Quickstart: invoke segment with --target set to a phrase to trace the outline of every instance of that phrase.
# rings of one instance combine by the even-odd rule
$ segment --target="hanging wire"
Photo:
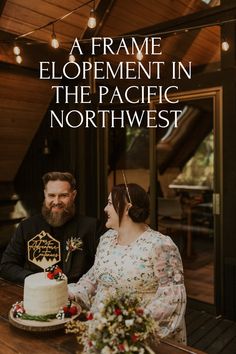
[[[64,15],[53,20],[49,22],[48,23],[38,27],[33,30],[17,36],[16,38],[15,36],[15,40],[26,37],[33,33],[37,31],[45,28],[58,22],[63,20],[81,8],[88,5],[95,0],[90,0],[78,6],[69,12]]]
[[[203,25],[199,25],[187,27],[183,27],[178,29],[172,30],[162,31],[146,34],[142,34],[132,33],[115,36],[111,37],[113,40],[126,39],[133,37],[138,38],[142,38],[158,36],[167,36],[175,34],[175,35],[188,32],[190,31],[197,30],[209,27],[220,26],[227,23],[232,23],[236,22],[236,19],[231,19],[229,20],[219,21],[213,22]],[[81,8],[88,5],[93,2],[95,7],[95,0],[88,0],[88,1],[78,6],[66,14],[51,21],[28,32],[22,34],[15,37],[13,41],[16,41],[23,38],[27,37],[35,32],[45,28],[58,22],[63,20]],[[90,43],[91,39],[83,39],[79,41],[82,43]],[[11,40],[7,41],[8,40],[0,40],[0,42],[7,43],[12,42]],[[47,42],[39,41],[36,43],[45,43]],[[73,42],[64,42],[64,44],[69,44]],[[28,44],[33,44],[31,43],[25,43]]]

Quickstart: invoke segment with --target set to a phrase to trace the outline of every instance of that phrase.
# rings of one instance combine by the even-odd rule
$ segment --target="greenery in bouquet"
[[[129,294],[120,294],[118,293],[107,298],[104,302],[100,304],[98,311],[95,313],[87,312],[87,321],[85,322],[76,321],[67,323],[66,333],[76,333],[79,343],[83,344],[87,353],[111,354],[122,353],[138,353],[140,354],[153,353],[148,345],[148,341],[152,340],[157,329],[156,323],[145,309],[141,305],[141,300],[136,296]]]

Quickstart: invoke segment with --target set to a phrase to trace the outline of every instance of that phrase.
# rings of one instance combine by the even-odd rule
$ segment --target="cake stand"
[[[13,326],[26,331],[35,332],[44,332],[53,331],[61,329],[63,329],[66,323],[77,318],[80,314],[81,312],[81,308],[77,303],[76,305],[78,309],[78,310],[77,314],[69,318],[59,319],[55,318],[50,320],[46,322],[37,321],[33,320],[26,320],[19,318],[14,317],[13,314],[13,309],[10,310],[9,315],[9,321]]]

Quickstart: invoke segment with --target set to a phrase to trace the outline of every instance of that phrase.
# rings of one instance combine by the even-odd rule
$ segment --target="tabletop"
[[[190,191],[209,191],[212,189],[208,186],[198,185],[183,185],[175,184],[171,184],[170,183],[169,188],[174,189]]]
[[[36,333],[24,331],[13,326],[9,323],[8,316],[12,304],[13,304],[17,301],[21,301],[23,297],[23,288],[20,286],[4,280],[0,278],[0,334],[1,332],[0,341],[0,353],[9,354],[78,354],[83,352],[76,341],[75,335],[71,334],[65,334],[64,330],[62,329],[52,332],[46,332]],[[182,346],[168,341],[161,341],[157,346],[156,353],[161,354],[203,354],[203,352],[186,346]]]

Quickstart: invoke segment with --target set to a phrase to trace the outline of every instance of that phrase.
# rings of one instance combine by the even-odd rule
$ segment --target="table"
[[[14,327],[8,322],[8,314],[12,304],[23,299],[23,288],[20,286],[4,280],[0,278],[0,331],[1,335],[0,340],[0,353],[9,354],[64,354],[82,354],[82,350],[77,344],[75,336],[71,334],[65,334],[63,330],[52,332],[34,333],[21,330]],[[157,354],[204,354],[200,351],[186,346],[177,345],[168,341],[163,341],[157,345]]]

